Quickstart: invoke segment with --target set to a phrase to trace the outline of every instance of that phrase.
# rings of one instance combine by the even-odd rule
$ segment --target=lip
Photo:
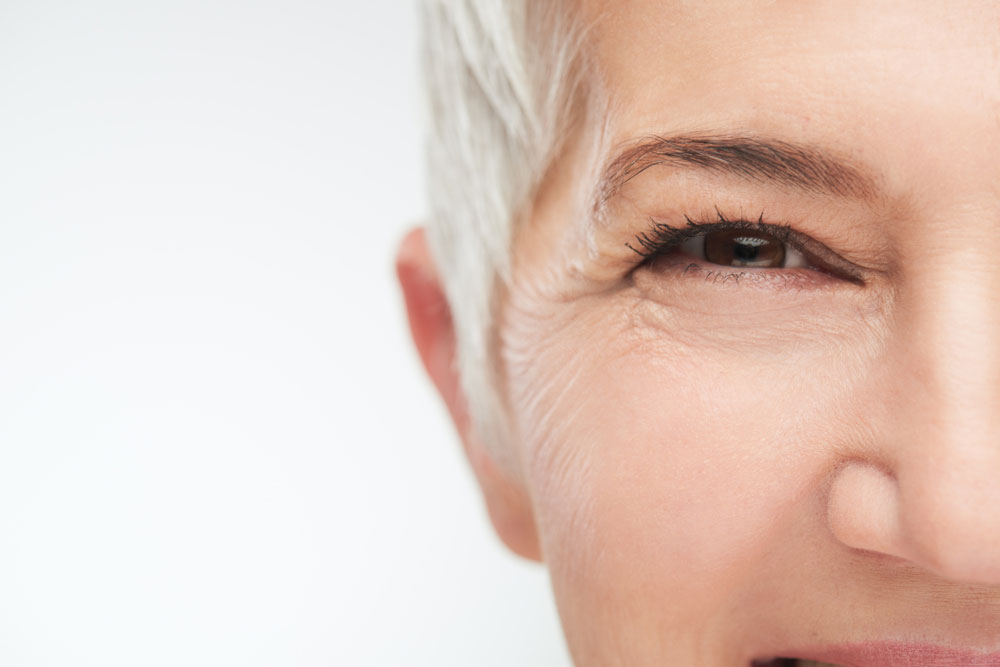
[[[832,663],[848,667],[1000,667],[1000,652],[986,653],[964,649],[957,649],[927,644],[916,644],[897,642],[868,642],[864,643],[791,651],[779,655],[814,661]]]

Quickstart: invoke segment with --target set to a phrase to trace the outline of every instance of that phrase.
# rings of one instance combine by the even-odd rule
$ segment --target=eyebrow
[[[608,164],[600,181],[597,205],[601,207],[618,194],[627,183],[652,167],[666,165],[698,169],[713,173],[733,176],[756,182],[770,182],[818,194],[837,197],[871,200],[877,191],[875,180],[850,161],[826,151],[806,145],[742,135],[718,135],[685,134],[673,136],[650,135],[635,141]]]

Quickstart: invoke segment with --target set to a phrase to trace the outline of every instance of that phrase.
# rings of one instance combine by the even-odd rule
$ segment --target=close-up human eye
[[[786,241],[780,239],[765,231],[733,229],[723,229],[700,233],[680,243],[678,247],[679,251],[695,258],[712,264],[726,267],[775,269],[784,268],[805,268],[811,265],[803,252]]]
[[[787,224],[766,222],[762,214],[756,219],[729,219],[719,211],[715,220],[701,221],[684,216],[684,225],[673,225],[651,218],[648,228],[625,245],[640,257],[639,268],[646,267],[664,270],[680,270],[682,276],[700,275],[717,281],[732,278],[737,282],[758,280],[773,285],[809,284],[820,285],[835,281],[864,284],[862,269],[823,243]]]

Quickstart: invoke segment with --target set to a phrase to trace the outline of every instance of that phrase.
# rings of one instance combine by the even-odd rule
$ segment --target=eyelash
[[[679,248],[686,241],[713,231],[732,230],[749,231],[769,236],[803,254],[811,266],[806,271],[840,278],[859,285],[865,284],[859,275],[846,275],[842,272],[830,270],[805,246],[817,243],[792,229],[790,225],[764,222],[762,212],[755,221],[744,218],[728,220],[720,210],[716,208],[717,219],[712,221],[697,221],[685,215],[686,227],[675,227],[651,218],[649,229],[635,236],[635,245],[628,243],[624,244],[642,258],[641,267],[654,259],[666,255]],[[804,270],[792,268],[745,268],[714,265],[710,270],[693,262],[684,269],[685,275],[691,269],[698,269],[705,274],[705,280],[719,280],[734,279],[738,284],[742,278],[789,278],[795,273]]]

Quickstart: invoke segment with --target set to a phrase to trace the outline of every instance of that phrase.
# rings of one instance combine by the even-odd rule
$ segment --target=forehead
[[[836,146],[866,164],[894,166],[888,184],[903,187],[915,179],[941,182],[940,168],[969,186],[971,179],[994,193],[996,185],[995,157],[1000,141],[1000,3],[923,0],[919,2],[782,1],[740,2],[665,2],[657,0],[584,0],[581,6],[612,111],[607,130],[612,144],[648,133],[741,131],[779,137],[784,140]],[[899,171],[900,165],[911,165],[915,172]],[[946,166],[939,156],[950,155]]]

